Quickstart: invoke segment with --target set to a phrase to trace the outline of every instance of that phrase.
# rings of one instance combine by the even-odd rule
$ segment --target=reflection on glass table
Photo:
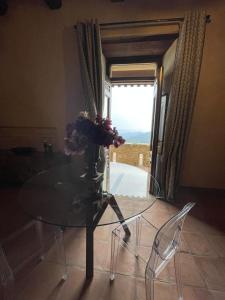
[[[93,275],[93,234],[96,227],[120,222],[123,226],[124,221],[143,212],[153,204],[159,191],[157,182],[149,176],[147,172],[143,173],[137,168],[131,166],[119,164],[112,164],[105,174],[105,180],[102,185],[103,177],[103,173],[93,179],[87,179],[85,176],[85,169],[81,167],[78,163],[74,162],[39,173],[25,183],[22,188],[18,200],[25,212],[29,214],[32,218],[49,224],[56,225],[62,231],[67,227],[86,227],[86,277],[90,279]],[[156,195],[150,195],[148,192],[150,180],[155,187]],[[129,229],[124,225],[125,234],[129,234]],[[62,241],[62,237],[58,236],[58,241]]]
[[[137,215],[143,212],[152,206],[158,196],[159,196],[160,190],[158,182],[146,171],[140,168],[130,165],[122,163],[114,162],[110,162],[106,168],[105,172],[105,176],[103,184],[103,189],[112,194],[113,194],[120,209],[124,217],[124,219],[128,219]],[[119,222],[117,218],[116,220],[116,215],[112,213],[110,206],[106,211],[108,214],[105,213],[102,218],[99,225],[106,224],[109,219],[111,219],[111,223]],[[153,194],[149,193],[150,188],[151,184],[153,188]]]

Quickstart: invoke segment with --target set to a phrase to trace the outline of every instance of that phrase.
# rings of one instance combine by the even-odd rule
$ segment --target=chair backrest
[[[192,208],[196,204],[191,202],[182,207],[184,208],[165,223],[158,231],[155,237],[151,253],[146,268],[146,275],[150,277],[152,276],[154,277],[158,275],[174,255],[179,248],[180,244],[180,237],[184,221],[188,213]]]
[[[15,298],[14,290],[14,286],[15,274],[24,268],[29,262],[33,261],[35,257],[39,257],[41,253],[40,248],[38,234],[38,226],[36,221],[30,221],[22,227],[8,236],[4,239],[0,241],[0,290],[2,290],[4,296],[3,297],[4,300],[13,299]],[[1,298],[1,294],[0,292],[0,300]],[[17,250],[15,253],[15,248]],[[30,240],[31,235],[32,239]],[[39,246],[37,250],[37,246]],[[26,242],[29,241],[29,243]]]
[[[0,284],[2,287],[3,299],[6,300],[10,300],[14,298],[14,275],[12,270],[9,265],[3,249],[0,243]]]

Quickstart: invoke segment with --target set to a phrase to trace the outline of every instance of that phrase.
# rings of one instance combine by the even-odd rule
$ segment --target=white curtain
[[[206,11],[198,10],[186,13],[181,28],[178,43],[171,89],[169,97],[168,110],[165,125],[165,132],[163,149],[161,158],[162,168],[162,182],[165,198],[170,201],[174,198],[175,191],[179,181],[179,177],[182,164],[182,160],[189,132],[196,95],[201,65],[203,51],[206,22]]]

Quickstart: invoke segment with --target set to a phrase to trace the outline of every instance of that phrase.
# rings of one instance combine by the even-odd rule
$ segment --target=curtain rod
[[[135,24],[138,25],[144,25],[144,26],[149,24],[150,25],[155,23],[155,24],[159,23],[168,24],[173,23],[171,24],[176,24],[182,22],[184,19],[184,17],[176,17],[178,18],[162,19],[145,20],[135,21],[128,21],[120,22],[104,23],[100,23],[99,26],[104,28],[105,27],[125,25],[131,25]],[[211,15],[206,15],[206,23],[210,23],[211,21]],[[75,24],[74,28],[76,29],[77,27]]]
[[[184,19],[184,17],[176,17],[178,18],[160,19],[145,20],[135,21],[126,21],[122,22],[106,23],[101,23],[100,26],[102,27],[122,25],[127,25],[138,24],[142,25],[154,23],[179,23],[183,21]],[[206,18],[206,23],[210,23],[211,21],[211,15],[207,15]]]

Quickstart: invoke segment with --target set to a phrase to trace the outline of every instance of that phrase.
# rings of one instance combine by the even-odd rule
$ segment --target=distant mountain
[[[143,144],[150,144],[151,132],[141,132],[137,131],[133,132],[132,131],[120,130],[119,132],[123,137],[126,141],[126,143]]]

